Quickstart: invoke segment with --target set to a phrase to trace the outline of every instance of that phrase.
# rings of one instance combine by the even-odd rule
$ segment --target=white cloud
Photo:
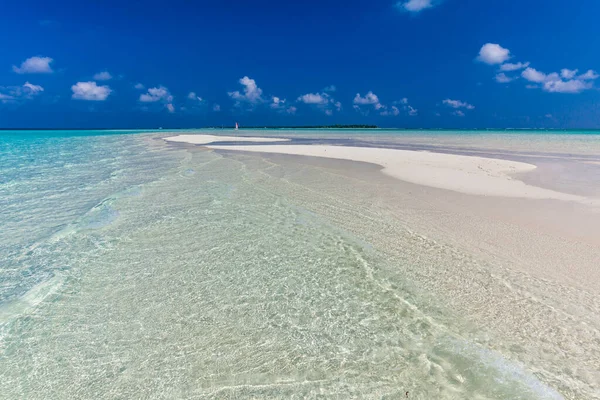
[[[525,79],[531,82],[540,83],[545,81],[547,77],[545,74],[533,68],[529,67],[523,71],[521,75]]]
[[[49,57],[42,57],[36,56],[27,59],[21,63],[20,67],[13,65],[12,69],[16,73],[21,74],[44,73],[50,73],[54,72],[50,66],[53,61],[53,59]]]
[[[465,117],[465,113],[463,111],[459,110],[458,110],[453,113],[453,115],[455,115],[461,117]]]
[[[138,83],[135,85],[134,86],[135,89],[141,90],[145,89],[145,86],[141,83]]]
[[[39,85],[32,84],[29,82],[27,82],[21,86],[15,86],[4,88],[0,86],[0,100],[2,103],[17,102],[20,100],[32,99],[39,94],[44,91],[43,87]],[[6,91],[3,94],[2,91]]]
[[[380,113],[380,115],[385,116],[397,116],[400,114],[400,110],[395,106],[391,106],[389,110],[385,110]]]
[[[270,107],[274,109],[278,109],[285,106],[286,99],[280,99],[279,97],[275,96],[272,97],[272,103],[271,101]]]
[[[322,90],[325,92],[335,92],[337,90],[336,87],[337,86],[331,85],[326,87]]]
[[[163,86],[149,88],[146,93],[140,95],[139,101],[144,102],[156,102],[161,101],[169,103],[173,101],[173,97],[167,88]]]
[[[387,110],[387,106],[380,103],[378,96],[371,91],[370,91],[363,97],[361,97],[360,93],[357,93],[353,101],[354,105],[353,108],[358,111],[363,113],[364,115],[368,115],[368,110],[366,111],[361,110],[361,106],[372,106],[376,110]]]
[[[289,114],[293,114],[296,112],[297,108],[292,106],[288,107],[286,107],[286,99],[282,99],[276,96],[272,96],[271,100],[270,107],[271,108],[280,112],[284,112]]]
[[[443,99],[443,104],[457,109],[460,108],[464,108],[469,110],[473,110],[475,107],[472,105],[468,103],[458,100],[445,99],[444,101]]]
[[[93,77],[94,80],[105,81],[110,80],[113,78],[111,74],[107,71],[101,71],[103,72],[96,73]]]
[[[329,93],[323,92],[321,93],[309,93],[299,96],[295,101],[310,105],[315,106],[320,109],[328,115],[332,115],[334,107],[337,111],[341,110],[342,106],[340,102],[331,97]]]
[[[600,76],[593,70],[588,70],[585,74],[577,75],[578,70],[565,68],[560,71],[560,73],[555,72],[547,74],[529,66],[530,62],[522,63],[504,63],[510,56],[510,51],[496,44],[488,43],[481,48],[478,60],[492,65],[497,64],[502,64],[499,71],[515,71],[524,69],[520,74],[525,80],[535,84],[528,84],[524,87],[528,89],[536,89],[540,88],[546,92],[555,93],[578,93],[593,88],[593,81]],[[495,80],[500,83],[507,83],[518,78],[507,76],[504,72],[500,72],[495,75]]]
[[[217,112],[221,111],[221,108],[219,104],[215,104],[213,107],[213,111]]]
[[[302,95],[297,100],[306,104],[327,104],[329,101],[329,96],[325,94],[314,93],[310,93]]]
[[[543,83],[543,90],[552,93],[579,93],[585,90],[592,88],[592,83],[580,80],[570,80],[566,81],[558,80],[550,80]]]
[[[492,65],[497,64],[502,64],[510,58],[510,51],[507,49],[502,47],[498,44],[488,43],[483,45],[476,60]]]
[[[408,104],[408,99],[406,98],[402,98],[400,101],[401,104]]]
[[[577,69],[573,70],[568,69],[564,68],[566,69],[562,69],[560,74],[562,78],[566,79],[570,79],[574,78],[578,71]]]
[[[379,100],[377,95],[376,95],[371,91],[370,91],[364,96],[366,97],[361,97],[359,93],[357,93],[354,99],[354,104],[361,105],[374,105],[377,107],[378,103],[379,105]]]
[[[577,79],[582,80],[594,80],[598,78],[599,76],[596,72],[592,70],[588,70],[587,72],[577,77]]]
[[[71,87],[73,93],[72,98],[77,100],[98,101],[104,101],[109,96],[112,91],[108,86],[97,86],[96,82],[89,81],[87,82],[79,82]]]
[[[2,103],[6,103],[11,102],[14,100],[14,97],[6,94],[0,93],[0,100]]]
[[[426,9],[434,7],[434,2],[431,0],[408,0],[406,1],[399,1],[396,5],[397,8],[403,11],[414,13],[418,13]]]
[[[528,62],[523,63],[519,62],[517,63],[505,63],[500,66],[500,70],[503,71],[507,72],[514,71],[526,68],[531,64]]]
[[[408,115],[410,116],[414,116],[418,115],[418,110],[413,108],[412,106],[408,105]]]
[[[507,83],[513,81],[515,78],[508,77],[505,73],[499,73],[495,76],[495,80],[499,83]]]
[[[542,84],[541,88],[545,91],[551,93],[579,93],[585,90],[591,89],[594,83],[589,81],[597,79],[598,75],[592,70],[590,70],[584,74],[576,76],[577,70],[562,69],[560,75],[556,73],[545,74],[532,68],[527,68],[522,74],[523,78],[531,82]],[[538,86],[527,85],[527,88],[538,88]]]
[[[31,83],[27,81],[23,86],[23,91],[31,95],[34,95],[44,91],[44,89],[42,86],[38,85],[31,84]]]
[[[239,83],[244,86],[244,91],[243,95],[240,91],[228,92],[228,94],[232,99],[236,100],[237,104],[241,102],[246,102],[252,104],[257,104],[263,102],[262,95],[262,90],[257,85],[255,80],[245,76],[239,80]]]
[[[167,106],[165,106],[170,113],[174,113],[175,111],[175,106],[174,108],[173,104],[169,103],[167,104],[165,105]]]

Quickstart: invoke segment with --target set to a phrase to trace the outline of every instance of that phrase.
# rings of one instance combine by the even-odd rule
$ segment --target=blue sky
[[[597,0],[581,0],[569,3],[557,0],[411,0],[335,1],[331,0],[279,1],[112,1],[27,1],[4,3],[0,18],[0,127],[109,127],[113,128],[196,127],[216,125],[294,125],[348,123],[376,124],[383,127],[468,128],[600,128],[600,38],[597,27],[600,4]]]

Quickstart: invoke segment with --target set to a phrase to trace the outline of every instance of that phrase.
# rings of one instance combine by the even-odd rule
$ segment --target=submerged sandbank
[[[165,141],[172,142],[190,143],[191,144],[203,145],[218,142],[276,142],[289,141],[289,139],[281,138],[267,138],[253,137],[231,136],[203,135],[178,135],[176,136],[164,138]]]
[[[372,163],[382,166],[384,173],[407,182],[474,195],[575,201],[592,205],[593,200],[585,197],[556,191],[526,184],[510,175],[534,170],[536,166],[532,164],[507,160],[450,154],[392,149],[323,145],[271,145],[249,146],[238,145],[216,146],[206,146],[216,150],[256,152],[306,156],[322,157]]]

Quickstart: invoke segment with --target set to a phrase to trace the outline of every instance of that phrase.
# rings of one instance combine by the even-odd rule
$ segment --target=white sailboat
[[[237,131],[239,128],[239,126],[237,122],[235,124],[235,130]]]

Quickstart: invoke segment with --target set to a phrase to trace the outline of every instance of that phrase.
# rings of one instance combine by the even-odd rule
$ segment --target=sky
[[[26,0],[3,3],[0,13],[0,128],[189,128],[209,126],[242,126],[349,124],[373,124],[383,127],[420,128],[600,128],[600,38],[597,27],[600,4],[598,0],[485,0],[315,0],[293,1],[254,0],[206,1],[113,1]]]

